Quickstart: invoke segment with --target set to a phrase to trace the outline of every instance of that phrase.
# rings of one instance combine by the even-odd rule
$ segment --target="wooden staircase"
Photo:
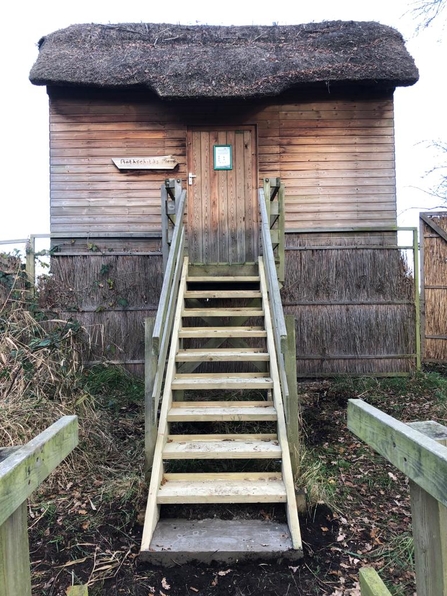
[[[154,563],[171,564],[192,560],[238,560],[249,557],[264,558],[283,556],[293,559],[302,557],[302,547],[277,360],[263,259],[252,265],[215,268],[189,266],[185,257],[180,280],[163,391],[140,556]],[[260,504],[264,506],[283,502],[287,520],[281,523],[264,519],[240,519],[236,513],[231,520],[219,520],[219,507],[228,504]],[[172,506],[174,510],[185,509],[198,512],[198,519],[163,517],[163,507]],[[200,508],[213,504],[213,518],[201,519]]]

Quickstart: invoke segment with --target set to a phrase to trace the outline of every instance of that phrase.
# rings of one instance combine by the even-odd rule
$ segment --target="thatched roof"
[[[137,87],[146,88],[165,98],[255,97],[280,94],[290,88],[314,85],[358,84],[389,88],[414,84],[418,78],[418,72],[413,60],[406,50],[402,36],[395,29],[373,22],[348,22],[337,21],[288,26],[193,26],[166,24],[118,24],[114,25],[84,24],[74,25],[43,37],[39,43],[39,56],[30,73],[30,81],[36,85],[59,86],[83,86],[115,89]]]

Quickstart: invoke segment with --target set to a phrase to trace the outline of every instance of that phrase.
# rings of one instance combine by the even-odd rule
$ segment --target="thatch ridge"
[[[320,84],[327,85],[353,83],[388,88],[415,84],[418,78],[418,71],[400,33],[394,29],[374,22],[330,21],[326,22],[285,26],[196,26],[165,24],[118,24],[114,25],[84,24],[73,25],[45,36],[39,41],[39,56],[30,73],[32,84],[52,86],[81,86],[105,88],[146,88],[165,98],[259,97],[279,94],[291,88]]]

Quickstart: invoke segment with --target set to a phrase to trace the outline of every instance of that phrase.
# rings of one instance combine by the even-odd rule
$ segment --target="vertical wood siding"
[[[188,230],[190,263],[242,263],[255,261],[258,255],[258,229],[256,180],[255,175],[255,146],[254,129],[248,127],[243,130],[227,129],[210,130],[201,128],[188,130],[188,162],[195,177],[193,184],[188,187]],[[232,149],[232,168],[228,170],[214,170],[213,149],[214,145],[230,145]]]

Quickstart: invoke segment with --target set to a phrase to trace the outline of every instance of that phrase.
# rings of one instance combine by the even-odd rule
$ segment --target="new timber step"
[[[215,348],[210,350],[200,349],[196,349],[180,350],[177,352],[176,359],[177,362],[197,362],[224,361],[228,362],[233,361],[246,361],[250,362],[257,361],[269,361],[269,354],[261,349],[251,348]]]
[[[188,269],[188,277],[193,278],[203,276],[208,278],[216,276],[221,277],[234,276],[241,277],[258,275],[259,271],[258,262],[254,262],[234,265],[228,264],[211,264],[207,265],[190,263]]]
[[[254,326],[238,327],[228,326],[226,327],[183,327],[179,332],[179,338],[212,338],[216,337],[225,338],[264,337],[268,336],[264,328],[260,326]]]
[[[191,390],[220,389],[271,389],[273,386],[273,381],[267,374],[257,373],[213,373],[209,374],[178,374],[173,377],[171,385],[173,390]]]
[[[252,458],[261,459],[279,459],[281,455],[281,449],[276,434],[257,434],[253,435],[243,434],[226,434],[220,435],[212,434],[210,435],[170,435],[164,448],[163,453],[163,459],[248,459]]]
[[[157,504],[174,504],[178,503],[193,504],[218,503],[277,503],[286,501],[286,490],[280,473],[271,472],[249,473],[239,473],[230,472],[222,473],[165,474],[158,492],[157,499]]]
[[[260,279],[258,275],[246,276],[231,275],[225,276],[201,276],[187,276],[187,282],[190,283],[241,283],[245,284],[248,283],[259,283]]]
[[[262,294],[259,290],[187,290],[184,295],[185,299],[192,298],[257,298],[261,298]]]
[[[218,421],[276,421],[277,415],[272,401],[236,401],[232,402],[216,401],[200,401],[192,402],[173,402],[167,416],[168,422],[192,422],[203,421],[207,422]]]
[[[222,520],[214,518],[199,520],[174,519],[160,520],[155,530],[150,550],[140,552],[140,560],[150,560],[152,564],[167,566],[179,565],[189,562],[199,560],[204,563],[209,564],[213,561],[232,565],[240,560],[273,560],[279,557],[292,561],[296,561],[302,558],[302,552],[293,549],[289,528],[287,524],[260,520]]]
[[[254,307],[229,307],[227,308],[185,308],[182,313],[182,317],[234,317],[238,316],[253,317],[260,317],[264,314],[262,309]]]

